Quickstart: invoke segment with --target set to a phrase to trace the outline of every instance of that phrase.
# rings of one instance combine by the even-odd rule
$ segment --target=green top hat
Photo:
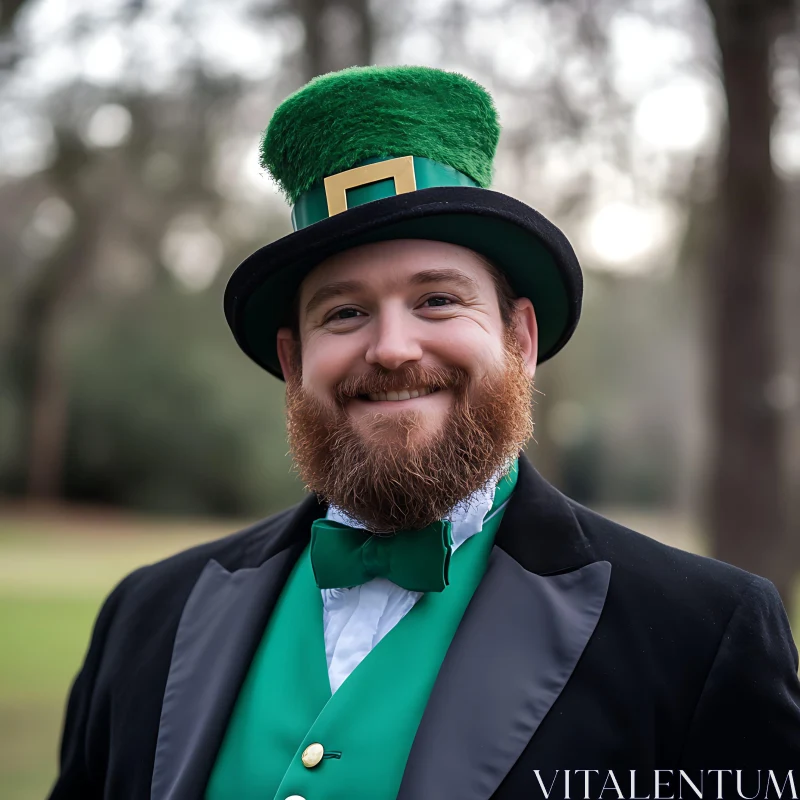
[[[304,277],[316,264],[337,252],[371,242],[403,238],[433,239],[466,246],[484,255],[506,274],[515,292],[533,301],[539,327],[539,363],[552,356],[567,342],[579,320],[582,287],[580,267],[567,239],[553,224],[521,202],[488,189],[500,128],[491,96],[478,83],[458,74],[422,67],[357,67],[318,77],[283,102],[274,112],[261,145],[261,163],[272,175],[291,204],[294,233],[264,247],[245,260],[233,274],[225,293],[225,313],[236,339],[245,352],[274,375],[282,378],[276,350],[276,331],[291,321],[295,295]]]

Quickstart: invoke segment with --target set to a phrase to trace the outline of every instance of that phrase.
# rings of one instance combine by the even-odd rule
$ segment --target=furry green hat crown
[[[493,160],[499,138],[500,128],[492,98],[482,86],[460,74],[419,66],[356,67],[318,77],[281,103],[273,115],[261,144],[261,166],[268,170],[291,204],[327,176],[341,172],[369,159],[382,159],[413,155],[444,164],[468,176],[480,187],[487,188],[491,184]]]

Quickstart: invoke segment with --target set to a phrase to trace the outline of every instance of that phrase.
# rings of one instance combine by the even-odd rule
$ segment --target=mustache
[[[453,367],[437,366],[425,366],[418,364],[411,364],[396,370],[377,369],[365,374],[349,376],[334,387],[333,394],[338,403],[342,403],[357,396],[381,392],[398,391],[409,386],[423,386],[433,389],[460,389],[466,386],[469,380],[469,375],[465,370]]]

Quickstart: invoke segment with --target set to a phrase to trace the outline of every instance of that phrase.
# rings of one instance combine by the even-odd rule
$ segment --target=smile
[[[407,387],[397,391],[372,393],[360,396],[373,402],[386,401],[400,401],[412,399],[425,396],[439,390],[426,387]]]

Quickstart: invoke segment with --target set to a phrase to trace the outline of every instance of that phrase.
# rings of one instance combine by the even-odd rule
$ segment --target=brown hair
[[[498,268],[490,259],[479,253],[473,251],[478,259],[484,266],[490,274],[495,285],[501,318],[506,328],[509,329],[513,326],[516,308],[513,302],[519,297],[513,289],[505,273]]]

